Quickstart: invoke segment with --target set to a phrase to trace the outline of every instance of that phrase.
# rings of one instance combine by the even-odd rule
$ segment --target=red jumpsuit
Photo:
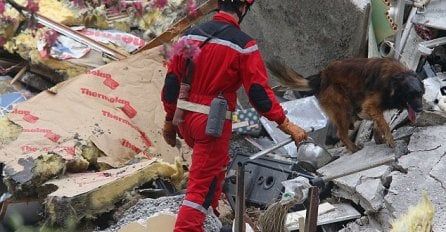
[[[233,17],[224,13],[217,13],[212,20],[192,28],[183,35],[200,45],[209,36],[226,24],[231,24],[202,47],[200,54],[194,59],[195,69],[192,77],[191,88],[188,101],[206,105],[210,105],[212,99],[222,92],[228,102],[229,111],[235,111],[237,95],[236,91],[243,85],[251,103],[258,112],[270,120],[281,124],[285,119],[285,113],[275,97],[267,81],[267,74],[263,60],[257,46],[256,41],[241,31],[238,23]],[[184,115],[184,123],[179,126],[180,133],[188,145],[193,148],[192,160],[185,199],[178,215],[174,231],[203,231],[203,225],[205,218],[205,214],[210,206],[216,211],[229,159],[229,145],[232,132],[232,127],[230,119],[225,121],[222,137],[217,138],[205,135],[205,131],[207,120],[207,114],[186,111]],[[166,114],[166,120],[172,120],[176,107],[185,59],[179,55],[173,58],[169,66],[161,96]]]

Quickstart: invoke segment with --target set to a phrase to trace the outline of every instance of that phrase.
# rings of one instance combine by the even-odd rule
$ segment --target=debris
[[[30,100],[17,104],[8,116],[9,121],[4,121],[11,132],[16,131],[20,134],[7,133],[1,137],[6,143],[0,151],[0,160],[5,164],[4,181],[8,187],[8,192],[16,199],[22,199],[26,197],[45,196],[51,193],[57,195],[59,191],[45,183],[54,177],[63,177],[70,172],[101,171],[105,169],[135,166],[140,162],[158,157],[173,164],[175,156],[187,154],[190,150],[186,147],[180,149],[168,147],[159,134],[162,117],[159,117],[158,97],[165,70],[157,50],[148,50],[122,61],[107,65],[60,84],[50,90],[41,92]],[[47,202],[53,222],[59,223],[67,212],[63,205],[68,203],[54,196]],[[183,168],[180,161],[174,165],[180,172],[172,176],[172,168],[158,168],[157,173],[161,176],[169,178],[180,188],[184,177]],[[110,210],[109,201],[100,202],[96,205],[90,205],[93,209],[76,210],[76,217],[81,218]],[[147,177],[126,181],[134,187],[151,179]],[[76,200],[85,201],[82,197],[72,199],[64,198],[73,201],[72,209],[83,205]],[[116,190],[116,194],[122,194],[132,188],[124,188]],[[157,168],[155,164],[148,167]],[[101,189],[108,189],[104,185]]]
[[[27,67],[25,66],[23,66],[20,70],[14,77],[10,82],[11,86],[13,84],[24,75],[26,70],[27,70]]]
[[[129,53],[133,52],[146,44],[146,42],[140,38],[128,33],[126,33],[116,30],[98,30],[90,28],[85,28],[78,31],[81,33],[99,42],[106,44],[111,43],[123,48]]]
[[[299,226],[299,218],[304,218],[305,220],[306,214],[306,210],[300,210],[302,211],[291,212],[293,213],[288,213],[286,217],[286,226],[289,231],[294,230],[291,228],[297,229]],[[333,211],[338,208],[332,204],[325,202],[326,203],[321,203],[319,206],[318,214],[319,216],[329,212]],[[322,225],[322,224],[318,218],[318,225]]]
[[[133,222],[141,219],[144,220],[149,217],[158,213],[166,213],[177,214],[178,210],[182,203],[185,195],[177,195],[179,196],[163,197],[156,199],[143,199],[139,200],[136,204],[125,212],[120,218],[117,224],[110,227],[106,229],[97,231],[98,232],[115,232],[122,228],[126,225]],[[204,228],[204,232],[212,232],[219,231],[222,226],[218,218],[212,213],[211,213],[206,216]]]
[[[427,5],[419,8],[417,13],[415,17],[413,19],[413,23],[425,25],[426,27],[442,29],[442,30],[446,30],[446,21],[445,23],[444,19],[446,16],[446,4],[444,1],[438,0],[431,0]]]
[[[328,120],[326,116],[322,111],[317,100],[314,96],[310,96],[312,97],[308,97],[286,102],[281,103],[282,106],[287,113],[287,117],[294,123],[301,126],[307,131],[309,131],[308,135],[313,138],[316,143],[321,144],[325,144],[325,139],[327,132]],[[265,129],[269,133],[271,138],[276,142],[285,140],[288,136],[277,128],[277,124],[266,119],[262,117],[261,122]],[[283,147],[287,150],[289,156],[296,157],[298,150],[295,144],[291,143]],[[302,114],[303,111],[306,114]]]
[[[434,207],[432,203],[429,199],[428,195],[425,191],[422,196],[422,200],[416,205],[411,207],[406,214],[402,215],[396,220],[392,224],[392,228],[391,232],[431,232],[433,228],[433,220],[435,211]]]
[[[73,39],[81,43],[85,44],[94,49],[103,53],[108,57],[117,60],[122,60],[128,56],[120,52],[112,49],[82,34],[77,32],[66,26],[58,23],[44,16],[37,14],[36,17],[39,23],[64,35],[68,36]]]
[[[348,199],[358,204],[368,212],[375,212],[383,207],[384,201],[382,194],[385,188],[379,177],[386,174],[390,173],[390,167],[386,166],[380,166],[368,170],[333,180],[333,181],[336,186],[332,192],[333,196]],[[345,171],[347,167],[356,167],[367,164],[378,163],[382,160],[386,160],[390,157],[394,156],[394,151],[386,145],[382,145],[366,144],[363,149],[351,155],[344,155],[316,171],[323,176],[335,176]],[[366,177],[364,181],[360,181],[362,176]]]
[[[217,0],[208,0],[196,9],[196,15],[188,15],[177,22],[169,28],[165,30],[162,34],[160,34],[154,38],[153,38],[143,47],[136,52],[138,52],[153,48],[163,44],[170,41],[177,36],[186,30],[192,24],[197,21],[202,17],[209,13],[211,11],[217,8]],[[146,31],[145,34],[151,34]]]
[[[172,176],[180,174],[176,181],[180,181],[184,172],[167,163],[154,160],[142,161],[138,163],[120,168],[100,172],[86,173],[69,174],[59,179],[49,181],[43,184],[44,188],[49,188],[55,190],[48,195],[46,204],[49,222],[61,225],[66,218],[74,217],[79,220],[85,217],[92,217],[101,213],[110,211],[114,208],[114,204],[125,199],[126,194],[146,181],[153,180],[159,177],[164,178],[171,178]],[[66,210],[68,206],[72,210]]]
[[[130,223],[126,225],[117,232],[156,232],[154,231],[161,232],[169,232],[173,231],[176,219],[176,215],[171,214],[167,213],[158,213],[149,217],[144,221],[145,220],[139,220],[135,222]]]

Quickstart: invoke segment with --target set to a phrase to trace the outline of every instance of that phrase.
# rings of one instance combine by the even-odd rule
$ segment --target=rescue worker
[[[253,107],[262,115],[268,119],[277,123],[280,129],[291,136],[297,144],[307,138],[307,133],[301,128],[290,121],[268,85],[266,69],[255,40],[240,30],[240,23],[254,0],[219,0],[219,10],[214,16],[212,20],[196,26],[184,33],[183,37],[190,39],[199,45],[203,45],[200,53],[193,61],[194,66],[187,100],[182,102],[193,103],[192,107],[187,104],[179,104],[180,87],[185,75],[186,59],[180,55],[175,56],[169,64],[161,96],[166,114],[163,135],[166,142],[172,146],[176,145],[177,132],[193,150],[186,195],[177,217],[174,231],[203,231],[204,220],[209,208],[218,216],[217,207],[229,159],[229,145],[232,132],[232,123],[229,116],[224,122],[223,131],[220,137],[214,137],[206,134],[205,130],[209,115],[201,109],[210,106],[212,100],[220,94],[227,100],[228,110],[233,112],[236,108],[237,90],[243,85]],[[184,110],[183,122],[177,128],[172,122],[177,107]]]

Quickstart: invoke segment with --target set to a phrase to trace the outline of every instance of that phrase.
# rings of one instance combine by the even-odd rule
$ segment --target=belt
[[[177,104],[177,108],[178,108],[189,111],[201,113],[205,114],[209,114],[210,108],[210,106],[200,104],[187,101],[180,99],[179,98]],[[229,111],[226,111],[226,116],[224,117],[228,120],[232,120],[232,116],[233,112]]]

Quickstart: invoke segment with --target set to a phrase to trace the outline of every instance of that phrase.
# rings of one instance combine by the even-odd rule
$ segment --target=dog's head
[[[393,101],[399,109],[407,108],[408,113],[408,117],[410,121],[415,121],[417,112],[421,112],[423,107],[422,102],[422,98],[425,92],[424,84],[415,72],[408,72],[397,75],[393,78],[391,83],[392,87],[392,97]]]

